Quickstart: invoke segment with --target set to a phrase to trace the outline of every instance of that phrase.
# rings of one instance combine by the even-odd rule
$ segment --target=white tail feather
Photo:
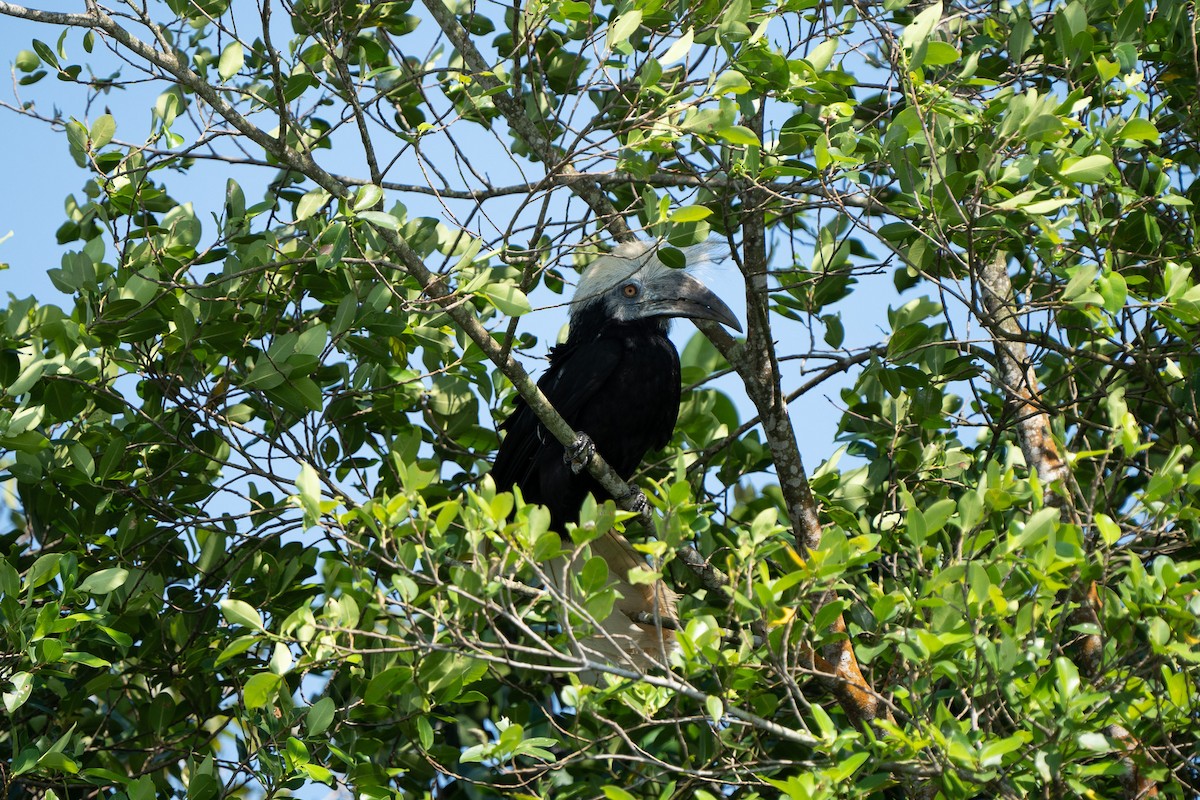
[[[609,585],[620,594],[607,618],[595,620],[596,632],[576,640],[579,647],[590,660],[606,662],[614,666],[639,672],[667,667],[670,655],[677,646],[674,630],[655,621],[677,619],[677,596],[660,578],[650,583],[628,581],[630,570],[650,572],[650,568],[624,537],[613,530],[590,543],[591,555],[603,558],[609,568]],[[582,605],[572,586],[569,573],[582,569],[587,560],[578,552],[570,556],[559,558],[550,563],[548,572],[557,594],[578,610]]]

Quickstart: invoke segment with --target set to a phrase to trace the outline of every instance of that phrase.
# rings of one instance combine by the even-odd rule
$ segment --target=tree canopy
[[[69,14],[0,3],[0,14],[33,22],[39,35],[15,53],[9,113],[40,120],[84,176],[69,192],[57,241],[68,250],[49,274],[68,304],[10,295],[0,314],[0,474],[8,511],[0,519],[0,786],[8,798],[308,796],[468,798],[1195,797],[1200,790],[1197,689],[1200,631],[1197,182],[1200,72],[1194,2],[1090,0],[985,4],[779,0],[529,0],[525,3],[175,0],[87,3]],[[551,532],[546,511],[497,490],[487,477],[500,423],[523,395],[561,442],[573,434],[533,387],[580,268],[618,241],[652,240],[669,266],[685,266],[700,244],[728,264],[719,284],[744,296],[746,336],[734,338],[711,322],[685,333],[682,410],[673,442],[636,477],[654,509],[645,521],[609,502],[585,503],[578,528]],[[571,646],[615,601],[602,561],[590,561],[570,598],[546,588],[546,563],[618,525],[681,596],[672,669],[642,673],[582,660]],[[836,443],[836,456],[805,470],[800,442]],[[619,498],[626,489],[600,461],[590,467]],[[38,100],[57,79],[75,104]]]

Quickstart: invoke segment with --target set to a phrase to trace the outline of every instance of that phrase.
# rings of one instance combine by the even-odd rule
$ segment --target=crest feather
[[[571,303],[572,314],[590,302],[600,297],[624,281],[635,276],[644,281],[671,269],[658,258],[657,253],[661,243],[653,241],[636,240],[617,244],[611,253],[601,255],[587,267],[581,276]],[[689,268],[696,264],[714,261],[714,244],[706,242],[681,249],[685,256]]]

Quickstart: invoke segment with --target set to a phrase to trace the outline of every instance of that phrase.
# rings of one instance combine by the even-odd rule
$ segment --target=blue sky
[[[0,290],[21,297],[33,295],[44,301],[60,302],[66,298],[55,289],[46,274],[47,270],[56,267],[64,249],[55,243],[54,232],[64,220],[63,203],[65,195],[82,185],[86,174],[74,164],[68,153],[65,136],[51,132],[45,124],[3,108],[0,112],[0,146],[6,155],[4,189],[0,194],[0,236],[12,235],[0,245],[0,263],[8,263],[9,269],[0,273]],[[9,72],[17,51],[30,48],[30,40],[35,36],[46,37],[45,28],[6,18],[0,28],[0,61]],[[65,104],[69,97],[52,77],[33,86],[20,88],[24,98],[37,96],[42,107],[44,96]],[[15,103],[10,80],[0,98],[6,104]]]

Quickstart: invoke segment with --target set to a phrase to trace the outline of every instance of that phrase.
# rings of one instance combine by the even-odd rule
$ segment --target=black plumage
[[[708,318],[741,330],[735,316],[707,287],[684,272],[666,267],[649,244],[621,244],[612,255],[601,257],[584,272],[572,303],[568,339],[550,351],[549,367],[537,386],[575,432],[589,436],[597,452],[628,482],[648,452],[668,445],[678,416],[681,392],[679,355],[667,334],[671,317]],[[563,457],[567,450],[549,433],[523,399],[518,399],[515,409],[501,427],[505,434],[491,473],[499,491],[520,487],[525,500],[549,507],[552,528],[564,534],[567,523],[577,521],[581,505],[589,492],[601,500],[609,497],[596,480]],[[596,622],[604,629],[582,645],[588,654],[643,669],[664,662],[673,644],[673,632],[643,623],[643,618],[675,617],[675,595],[659,580],[628,580],[629,572],[647,566],[620,533],[611,530],[590,544],[591,554],[604,558],[620,598],[608,618]],[[572,595],[566,571],[576,567],[576,559],[561,559],[548,572],[564,598]]]
[[[653,318],[624,323],[606,320],[601,304],[594,304],[573,316],[568,340],[550,351],[548,369],[537,386],[571,427],[590,436],[600,454],[624,480],[630,480],[646,453],[669,444],[678,415],[680,399],[680,363],[678,353],[667,335],[667,318]],[[506,433],[492,472],[497,488],[505,492],[520,485],[526,501],[546,505],[550,511],[552,528],[564,533],[566,523],[576,521],[581,504],[589,492],[601,500],[608,495],[585,469],[576,475],[564,458],[565,449],[545,428],[522,398],[513,413],[501,426]]]

